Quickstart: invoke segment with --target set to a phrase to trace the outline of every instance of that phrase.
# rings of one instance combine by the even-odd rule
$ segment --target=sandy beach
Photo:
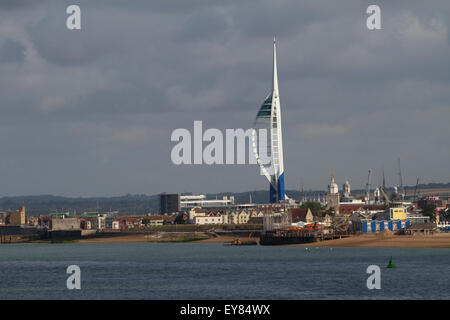
[[[291,245],[291,246],[312,247],[310,246],[323,247],[386,247],[409,248],[450,248],[450,233],[444,233],[442,234],[429,235],[425,236],[419,235],[414,236],[400,235],[366,234],[341,239],[329,240],[321,242]],[[77,241],[79,243],[121,243],[144,242],[177,242],[177,238],[168,237],[163,239],[151,237],[143,234],[128,235],[112,237],[98,238],[90,238]],[[223,243],[232,241],[237,238],[230,236],[218,236],[203,240],[190,241],[193,243]],[[258,241],[258,238],[253,237],[250,239]],[[247,240],[248,238],[241,237],[241,240]]]
[[[447,233],[438,234],[423,236],[425,235],[408,236],[410,235],[393,235],[371,234],[366,234],[340,239],[331,240],[315,243],[292,245],[297,246],[309,247],[313,246],[320,247],[381,247],[404,248],[450,248],[450,234]]]

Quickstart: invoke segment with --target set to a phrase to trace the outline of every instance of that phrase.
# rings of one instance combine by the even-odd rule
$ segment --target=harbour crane
[[[418,176],[417,180],[414,193],[413,201],[414,203],[417,199],[416,200],[418,186],[419,182],[419,178]]]
[[[389,197],[386,192],[386,184],[384,168],[383,166],[382,171],[382,183],[381,192],[385,200],[385,203],[388,204],[390,203],[390,201]]]
[[[366,187],[366,204],[369,204],[370,196],[371,177],[371,169],[369,169],[368,173],[368,177]]]
[[[399,185],[400,191],[399,189],[401,200],[404,200],[405,193],[404,190],[402,176],[401,171],[400,160],[400,156],[398,159],[398,167],[399,181]]]
[[[387,204],[387,205],[391,202],[388,195],[386,193],[383,188],[381,188],[381,192],[385,200],[385,204]]]

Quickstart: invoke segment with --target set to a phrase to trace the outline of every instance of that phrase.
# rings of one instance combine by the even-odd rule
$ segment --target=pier
[[[329,240],[339,239],[353,236],[348,233],[335,233],[325,234],[321,232],[314,232],[295,230],[277,230],[273,231],[266,231],[260,235],[260,245],[280,245],[295,244],[310,243]]]
[[[260,245],[276,245],[295,244],[316,242],[319,236],[315,233],[290,231],[280,230],[275,231],[266,231],[260,235]]]

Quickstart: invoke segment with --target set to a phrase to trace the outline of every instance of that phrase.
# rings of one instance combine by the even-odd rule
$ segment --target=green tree
[[[176,224],[186,224],[187,218],[187,216],[183,213],[179,213],[175,219],[174,222]]]
[[[306,202],[301,205],[301,208],[309,208],[314,217],[323,217],[323,213],[324,209],[320,204],[319,202]]]
[[[423,215],[426,216],[430,217],[431,222],[432,221],[435,221],[436,217],[436,205],[434,204],[428,204],[424,207],[423,211]]]

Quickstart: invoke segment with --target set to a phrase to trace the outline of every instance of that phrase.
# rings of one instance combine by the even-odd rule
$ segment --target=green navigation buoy
[[[387,268],[396,268],[395,264],[392,259],[392,255],[391,257],[388,264]]]

